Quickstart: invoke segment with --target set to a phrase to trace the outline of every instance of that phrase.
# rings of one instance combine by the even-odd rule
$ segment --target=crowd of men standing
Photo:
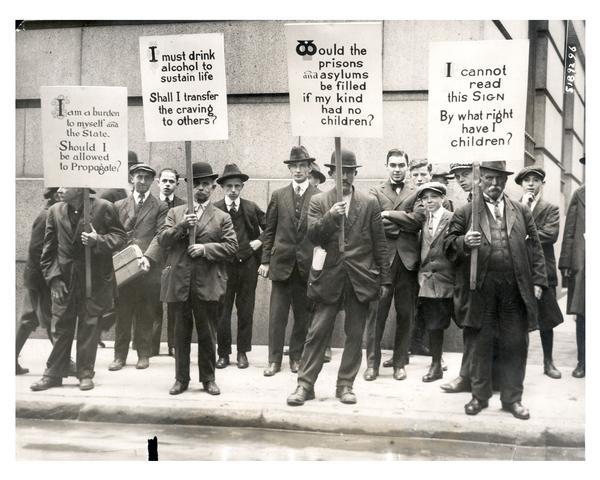
[[[192,168],[193,208],[174,194],[181,178],[175,169],[165,168],[158,172],[129,153],[129,178],[133,190],[106,190],[90,197],[85,206],[83,188],[48,188],[43,194],[48,203],[33,225],[25,274],[25,299],[16,332],[16,375],[29,372],[18,363],[19,354],[30,333],[40,326],[46,330],[53,347],[42,378],[30,386],[35,392],[62,385],[63,377],[77,376],[82,390],[92,390],[96,355],[102,332],[115,323],[114,358],[107,369],[116,372],[126,367],[130,345],[137,353],[136,369],[148,369],[151,357],[159,354],[164,307],[166,312],[168,353],[175,358],[175,382],[168,393],[178,395],[189,389],[192,330],[197,330],[199,380],[208,394],[220,395],[214,372],[229,366],[232,352],[231,315],[234,304],[237,311],[236,365],[242,369],[249,367],[247,354],[251,349],[256,286],[259,275],[271,281],[268,335],[268,365],[263,374],[268,378],[282,371],[285,337],[290,307],[294,321],[289,346],[289,368],[297,374],[298,388],[286,398],[289,405],[298,406],[315,397],[314,387],[324,363],[331,359],[331,336],[338,311],[345,310],[345,341],[334,394],[345,404],[357,403],[353,385],[361,365],[363,336],[366,342],[367,367],[362,378],[371,382],[379,376],[382,336],[393,300],[396,318],[393,354],[382,366],[393,368],[393,380],[406,380],[410,353],[431,355],[431,365],[421,380],[429,383],[444,378],[443,337],[452,320],[462,329],[464,349],[459,377],[440,387],[446,393],[471,391],[473,397],[465,406],[465,414],[475,415],[486,408],[494,390],[499,390],[503,408],[522,420],[530,417],[522,401],[529,333],[539,328],[544,356],[544,373],[555,380],[562,376],[552,360],[553,328],[564,320],[556,299],[558,277],[554,249],[559,233],[559,208],[542,198],[545,171],[537,165],[524,168],[514,178],[523,191],[521,199],[510,199],[504,190],[511,173],[502,161],[482,162],[480,183],[474,186],[470,164],[451,164],[449,171],[433,171],[427,160],[412,160],[400,149],[391,149],[384,160],[388,179],[364,193],[353,185],[361,166],[353,152],[341,150],[342,202],[335,187],[324,193],[318,187],[326,178],[304,146],[294,146],[284,163],[289,168],[291,183],[273,192],[266,211],[241,195],[249,176],[235,164],[226,165],[222,174],[214,173],[210,164],[196,161]],[[569,289],[567,313],[576,314],[577,364],[572,376],[585,377],[585,203],[583,186],[574,193],[568,212],[558,266]],[[132,244],[142,252],[137,264],[143,274],[127,283],[116,285],[112,256]],[[467,203],[456,210],[446,195],[450,177],[468,194]],[[86,293],[85,250],[91,251],[91,294]],[[477,283],[471,286],[471,262],[476,251]],[[336,178],[334,154],[326,164],[330,178]],[[70,357],[75,332],[77,337],[75,362]],[[83,208],[89,208],[89,229],[84,225]],[[213,201],[217,184],[222,188],[223,198]],[[155,180],[160,190],[156,197],[149,190]]]

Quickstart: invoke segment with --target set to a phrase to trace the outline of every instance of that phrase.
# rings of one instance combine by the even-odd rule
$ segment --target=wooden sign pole
[[[343,200],[342,185],[342,169],[341,146],[341,137],[334,137],[335,141],[335,153],[336,175],[335,182],[336,180],[336,202],[340,202]],[[342,215],[340,224],[341,228],[339,238],[339,251],[344,253],[345,237],[345,215]]]
[[[472,215],[471,230],[479,229],[479,213],[481,197],[480,194],[480,166],[479,162],[473,162],[472,188],[471,192],[472,196],[471,204],[472,208]],[[477,272],[478,248],[476,248],[471,250],[470,273],[470,290],[475,290],[477,285]]]
[[[193,187],[193,174],[191,154],[191,141],[185,141],[185,157],[186,167],[187,189],[188,213],[194,213]],[[189,245],[193,245],[195,242],[195,237],[196,229],[195,225],[190,229],[189,240]]]
[[[85,286],[86,298],[91,298],[92,294],[91,267],[91,250],[89,245],[85,245]],[[83,188],[83,200],[84,230],[87,234],[91,231],[90,224],[90,216],[89,193],[89,188]]]

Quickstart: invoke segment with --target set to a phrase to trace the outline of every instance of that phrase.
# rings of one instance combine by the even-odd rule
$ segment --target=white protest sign
[[[382,26],[380,22],[363,23],[285,24],[292,131],[293,135],[337,137],[382,137]]]
[[[223,35],[219,33],[198,34],[139,37],[144,119],[146,141],[159,141],[223,140],[228,138],[228,124]]]
[[[41,86],[40,90],[41,104],[42,146],[43,154],[45,187],[125,188],[128,184],[127,91],[126,87],[82,86]]]
[[[429,65],[428,129],[428,158],[431,163],[465,162],[503,160],[510,162],[522,162],[524,152],[529,40],[503,40],[499,41],[430,42]]]

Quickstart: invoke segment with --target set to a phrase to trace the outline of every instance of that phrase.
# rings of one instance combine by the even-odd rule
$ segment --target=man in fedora
[[[261,232],[266,226],[265,212],[255,203],[240,197],[245,183],[250,177],[242,172],[236,164],[226,164],[222,175],[215,181],[222,187],[225,197],[214,204],[216,208],[228,213],[231,217],[238,242],[238,251],[227,265],[228,276],[226,293],[219,320],[217,335],[218,357],[216,368],[225,368],[230,364],[229,356],[232,352],[231,323],[231,315],[234,301],[237,309],[237,367],[245,370],[249,365],[246,353],[252,350],[252,339],[253,317],[255,303],[255,293],[261,256]]]
[[[216,186],[215,180],[218,176],[207,162],[197,162],[192,165],[192,175],[194,199],[194,211],[190,212],[187,205],[180,205],[169,210],[166,220],[158,236],[158,244],[168,252],[161,279],[161,301],[169,303],[174,316],[175,326],[175,382],[169,392],[172,396],[182,393],[188,389],[190,378],[190,357],[192,330],[195,321],[198,344],[198,357],[199,379],[205,391],[212,395],[219,395],[220,391],[215,381],[217,328],[220,305],[225,297],[227,282],[227,262],[234,258],[238,245],[231,216],[211,204],[210,197]],[[194,244],[190,245],[190,235],[195,228]],[[185,313],[186,303],[193,313],[193,317]]]
[[[548,202],[541,196],[546,174],[542,166],[530,166],[524,168],[516,175],[515,182],[522,187],[523,191],[521,202],[532,213],[544,255],[548,284],[548,288],[543,290],[542,297],[538,302],[538,321],[543,353],[544,374],[554,379],[561,379],[561,372],[554,366],[552,353],[553,349],[553,328],[562,323],[564,319],[556,298],[556,288],[558,280],[554,249],[554,245],[558,239],[560,224],[559,207]]]
[[[314,385],[324,363],[324,352],[328,344],[338,311],[345,309],[344,327],[346,338],[336,385],[336,396],[344,404],[356,404],[353,384],[360,367],[362,352],[362,340],[370,302],[384,293],[391,283],[386,240],[378,203],[375,198],[354,189],[353,184],[358,167],[355,154],[347,150],[341,151],[342,182],[342,202],[337,202],[337,188],[317,195],[311,199],[308,216],[308,236],[311,242],[327,251],[323,265],[311,268],[308,287],[308,297],[315,302],[313,315],[299,369],[297,389],[287,399],[288,405],[297,406],[315,398]],[[344,251],[340,253],[339,240],[342,222],[344,216]],[[336,169],[334,152],[331,159],[329,175],[334,178]]]
[[[272,284],[269,313],[269,367],[263,371],[265,376],[274,376],[281,368],[283,350],[290,305],[294,315],[294,321],[289,348],[290,370],[297,373],[309,322],[308,300],[306,294],[308,274],[312,260],[313,246],[307,236],[307,215],[310,198],[319,191],[308,180],[313,159],[304,146],[293,146],[288,160],[284,160],[292,177],[291,184],[274,191],[267,209],[266,227],[263,233],[263,243],[262,260],[259,269],[260,276],[271,278]]]
[[[472,226],[472,206],[468,203],[455,211],[444,241],[444,247],[449,260],[456,263],[455,316],[457,323],[465,329],[465,336],[473,348],[470,370],[472,400],[465,405],[466,415],[475,415],[488,406],[489,399],[492,395],[492,368],[494,339],[498,338],[498,365],[500,376],[500,396],[502,407],[520,419],[529,419],[529,411],[522,404],[522,399],[528,344],[528,332],[538,328],[536,299],[541,298],[542,288],[547,285],[544,256],[535,225],[529,209],[504,194],[507,178],[512,172],[507,171],[505,161],[486,161],[481,163],[481,180],[482,200],[479,209],[479,222]],[[470,291],[470,268],[471,252],[478,248],[476,289]]]
[[[576,315],[577,364],[571,375],[576,378],[585,378],[585,266],[585,185],[581,185],[573,194],[567,212],[558,267],[562,275],[562,285],[568,287],[567,306],[567,313]],[[585,165],[585,156],[578,161]]]
[[[379,367],[381,359],[381,342],[392,300],[394,300],[396,315],[396,327],[392,360],[384,362],[384,366],[393,366],[393,379],[404,380],[406,376],[405,366],[408,362],[411,328],[414,318],[418,288],[417,273],[420,259],[419,234],[425,218],[424,208],[416,200],[416,188],[409,182],[405,181],[408,167],[408,156],[403,150],[393,149],[388,152],[386,160],[387,180],[369,191],[376,198],[379,204],[387,241],[388,263],[391,270],[392,288],[370,308],[367,326],[367,368],[363,375],[365,380],[370,381],[375,380],[379,374]]]
[[[159,300],[160,282],[160,257],[151,253],[155,248],[150,248],[153,239],[163,224],[168,210],[167,206],[149,192],[157,172],[151,166],[144,163],[137,163],[130,168],[130,177],[133,187],[132,194],[125,199],[119,200],[115,204],[120,220],[127,232],[129,243],[137,245],[145,255],[140,259],[140,266],[146,273],[119,287],[119,302],[116,310],[117,316],[115,332],[114,359],[109,366],[110,371],[121,370],[126,363],[133,326],[135,330],[134,336],[138,357],[136,369],[144,369],[149,367],[149,358],[152,354],[152,335],[157,316],[162,315],[162,305]]]

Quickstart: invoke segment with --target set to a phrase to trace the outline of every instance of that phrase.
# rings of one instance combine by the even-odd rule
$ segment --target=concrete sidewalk
[[[491,399],[489,408],[472,418],[464,414],[464,405],[470,398],[470,393],[446,394],[439,389],[440,384],[455,377],[459,371],[461,355],[457,353],[444,353],[448,369],[443,380],[427,384],[420,381],[430,362],[430,357],[413,356],[407,369],[408,377],[405,381],[394,381],[391,368],[382,368],[377,381],[365,382],[362,377],[365,365],[365,357],[354,389],[359,400],[356,405],[342,405],[334,396],[336,375],[341,357],[341,349],[334,349],[332,362],[325,365],[315,387],[316,399],[299,408],[286,406],[286,397],[296,388],[296,374],[291,374],[286,357],[282,372],[270,378],[262,376],[267,358],[267,346],[255,346],[249,354],[250,368],[241,371],[234,364],[216,374],[222,395],[214,397],[204,392],[197,380],[196,345],[192,346],[192,381],[188,391],[178,396],[169,396],[168,391],[174,381],[174,359],[165,355],[152,358],[150,369],[135,370],[136,352],[130,352],[129,364],[121,371],[109,372],[107,368],[113,357],[112,343],[98,350],[95,390],[80,392],[76,378],[65,379],[63,387],[41,392],[30,392],[29,385],[41,377],[51,345],[47,340],[29,340],[22,351],[20,364],[30,369],[30,374],[16,377],[16,415],[20,418],[63,419],[110,422],[225,426],[382,435],[475,441],[532,446],[585,447],[585,381],[571,377],[575,357],[574,328],[570,317],[555,332],[555,363],[564,375],[561,380],[553,380],[543,374],[542,361],[537,331],[531,335],[531,345],[523,403],[531,410],[531,420],[521,421],[502,411],[498,393]],[[383,359],[389,358],[390,352],[384,352]]]

